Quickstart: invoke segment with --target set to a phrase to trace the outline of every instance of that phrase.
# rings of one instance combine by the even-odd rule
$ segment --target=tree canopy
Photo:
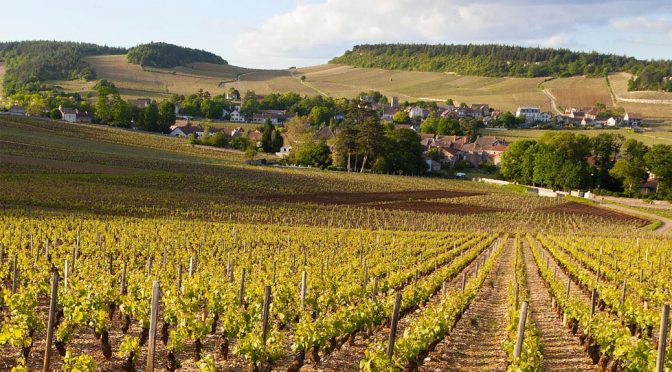
[[[209,52],[202,50],[183,47],[162,42],[151,42],[151,43],[139,45],[130,49],[127,54],[127,58],[130,63],[151,67],[168,68],[198,62],[203,62],[217,64],[227,64],[227,61],[221,57]]]

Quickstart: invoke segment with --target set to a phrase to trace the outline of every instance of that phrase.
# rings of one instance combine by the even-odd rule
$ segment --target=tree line
[[[174,104],[167,99],[159,103],[153,100],[144,108],[138,107],[129,103],[122,99],[116,86],[112,83],[103,79],[94,86],[96,94],[96,99],[94,110],[96,122],[121,127],[130,127],[134,126],[142,130],[163,133],[168,133],[171,126],[176,122],[175,108]]]
[[[334,58],[330,62],[362,67],[422,71],[454,72],[465,75],[500,77],[506,76],[517,77],[540,77],[545,76],[562,77],[586,75],[591,76],[601,76],[611,72],[629,72],[636,76],[630,86],[631,89],[670,89],[670,83],[661,83],[664,76],[672,76],[672,60],[649,61],[639,60],[635,58],[594,52],[576,52],[565,49],[560,49],[489,44],[482,45],[470,44],[466,45],[444,44],[433,45],[425,44],[366,44],[354,46],[351,51],[347,51],[341,56]],[[646,78],[636,77],[640,74]]]
[[[380,119],[377,111],[363,105],[356,99],[347,102],[344,119],[336,125],[334,142],[330,147],[324,138],[317,136],[320,128],[312,125],[308,117],[297,116],[288,122],[286,136],[293,149],[288,159],[290,163],[307,166],[344,169],[350,172],[361,172],[368,171],[378,173],[414,175],[423,175],[428,169],[423,157],[423,147],[420,142],[420,136],[412,129],[395,129],[393,122],[383,123]]]
[[[521,184],[534,185],[563,190],[588,189],[619,193],[632,196],[638,194],[640,183],[648,178],[649,173],[654,174],[659,182],[657,197],[672,199],[672,146],[659,144],[650,147],[641,142],[631,139],[625,140],[621,134],[602,133],[594,137],[564,132],[550,132],[543,135],[538,141],[530,140],[523,140],[512,143],[502,156],[500,172],[504,178]]]

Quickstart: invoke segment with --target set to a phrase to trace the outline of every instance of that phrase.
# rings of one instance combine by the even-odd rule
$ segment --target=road
[[[557,114],[564,114],[558,108],[556,102],[556,97],[546,88],[545,87],[542,91],[549,99],[550,100],[553,111]]]

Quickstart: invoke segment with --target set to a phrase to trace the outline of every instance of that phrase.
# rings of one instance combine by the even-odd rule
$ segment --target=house
[[[259,130],[252,130],[254,131],[249,131],[247,134],[247,138],[251,141],[256,144],[257,148],[261,146],[262,134]]]
[[[426,149],[425,154],[427,154],[433,149],[437,149],[439,153],[439,162],[446,167],[454,167],[458,161],[467,161],[471,167],[477,167],[485,163],[500,164],[501,156],[508,148],[508,143],[505,139],[492,136],[479,136],[474,142],[470,142],[467,136],[436,136],[436,138],[428,137],[422,137],[421,142]]]
[[[441,171],[441,163],[430,158],[426,157],[424,159],[426,164],[427,164],[429,173]]]
[[[245,122],[245,118],[244,117],[238,110],[234,110],[234,111],[230,113],[230,116],[229,120],[233,122]]]
[[[388,107],[386,106],[381,109],[381,120],[388,121],[392,121],[394,117],[394,115],[398,112],[398,108],[394,107]]]
[[[193,134],[198,138],[204,133],[204,129],[199,125],[191,125],[189,122],[187,125],[175,127],[172,130],[169,135],[171,136],[178,137],[186,138]]]
[[[76,109],[64,107],[61,105],[59,105],[58,109],[61,114],[62,120],[71,123],[89,123],[93,122],[93,115],[88,112],[83,112]]]
[[[251,122],[256,123],[264,123],[268,120],[274,125],[282,124],[287,120],[289,116],[285,110],[259,110],[257,113],[253,114]]]
[[[240,93],[236,90],[235,90],[226,94],[226,99],[232,101],[239,101],[241,98]]]
[[[539,114],[538,122],[539,121],[545,123],[550,122],[552,119],[552,114],[548,112],[543,112]]]
[[[23,107],[16,105],[11,105],[8,112],[11,114],[16,115],[26,115],[26,111]]]
[[[283,145],[280,149],[280,151],[275,153],[276,156],[280,158],[283,158],[288,157],[291,151],[292,147],[291,145]]]
[[[637,113],[634,112],[630,113],[626,113],[623,119],[624,123],[630,126],[638,126],[642,123],[643,118],[641,113]]]
[[[59,105],[58,109],[61,114],[62,120],[63,120],[70,123],[74,123],[78,122],[77,117],[78,112],[77,110],[72,108],[62,107],[62,105]]]
[[[472,111],[476,112],[480,112],[480,116],[488,116],[490,113],[490,108],[488,104],[472,104],[470,108],[471,108]]]
[[[390,107],[394,108],[398,108],[399,106],[399,98],[396,96],[392,96],[389,98],[390,106]]]
[[[650,179],[648,180],[640,183],[639,188],[638,190],[640,194],[653,194],[657,192],[658,188],[658,181],[654,179]]]
[[[375,97],[373,96],[368,95],[364,95],[360,97],[360,101],[366,103],[371,104],[375,103]]]
[[[82,123],[92,123],[94,119],[94,117],[92,113],[88,112],[82,112],[78,111],[77,114],[77,122]]]
[[[420,107],[416,106],[412,106],[414,107],[407,108],[406,111],[411,119],[418,118],[423,119],[429,116],[429,111]]]
[[[152,100],[148,98],[141,98],[139,99],[133,99],[126,101],[130,104],[136,107],[141,108],[145,108],[149,106],[151,104]]]
[[[527,106],[517,107],[516,114],[515,112],[516,117],[524,117],[526,123],[532,123],[540,121],[541,111],[539,107]]]
[[[316,131],[314,136],[316,140],[322,140],[327,141],[335,137],[335,135],[332,129],[328,126],[325,126]]]
[[[610,117],[605,120],[605,126],[612,127],[613,127],[617,126],[619,122],[618,119],[617,119],[613,117]]]
[[[224,128],[221,130],[225,135],[231,138],[235,138],[243,136],[246,132],[240,127],[238,127],[234,129]]]

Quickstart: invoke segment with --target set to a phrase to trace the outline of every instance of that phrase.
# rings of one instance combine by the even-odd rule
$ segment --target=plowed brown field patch
[[[640,226],[644,226],[650,223],[648,220],[626,214],[591,206],[590,205],[573,202],[567,202],[554,206],[546,207],[539,209],[548,212],[574,214],[588,216],[595,216],[607,218],[619,221],[629,221]]]
[[[432,202],[414,201],[409,201],[407,202],[400,202],[376,205],[370,206],[370,208],[382,210],[395,210],[419,212],[431,213],[463,215],[485,213],[493,213],[506,210],[505,209],[469,204]]]
[[[293,203],[308,203],[332,205],[365,204],[365,203],[421,200],[451,198],[484,195],[486,193],[466,191],[446,190],[416,190],[412,191],[376,192],[349,193],[341,192],[330,192],[303,194],[290,194],[284,195],[278,194],[254,197],[257,200]]]

